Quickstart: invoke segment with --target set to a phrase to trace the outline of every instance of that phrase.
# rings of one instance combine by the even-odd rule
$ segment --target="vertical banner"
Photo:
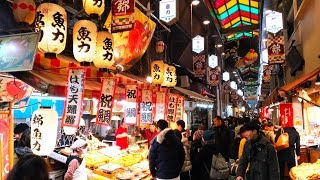
[[[1,145],[2,153],[1,155],[3,156],[0,156],[1,160],[0,162],[2,163],[0,165],[1,169],[1,173],[0,175],[2,179],[6,179],[6,177],[9,172],[9,149],[8,145],[9,139],[9,123],[7,118],[3,118],[5,119],[0,119],[0,134],[2,137],[2,143]]]
[[[217,70],[217,68],[209,68],[208,66],[207,71],[207,82],[212,86],[218,86],[220,81],[220,71]]]
[[[111,118],[115,92],[116,88],[117,79],[114,78],[110,79],[104,78],[101,87],[101,92],[98,107],[98,111],[96,117],[96,123],[99,124],[106,125],[110,125]]]
[[[284,40],[284,36],[278,36],[272,37],[274,36],[269,36],[267,41],[268,57],[268,63],[269,65],[274,64],[280,64],[284,63],[285,59],[285,53]]]
[[[141,124],[151,124],[153,122],[152,113],[152,89],[143,89],[142,92],[141,102],[140,109],[140,120]]]
[[[135,4],[135,0],[112,0],[112,15],[111,32],[113,33],[126,31],[130,30],[134,28],[135,17],[134,16]]]
[[[206,74],[206,70],[205,55],[195,55],[197,56],[193,56],[193,71],[195,74],[195,76],[201,77],[205,75]]]
[[[272,69],[273,71],[273,65],[263,65],[263,75],[262,79],[264,83],[265,82],[267,83],[271,81]]]
[[[178,96],[177,101],[177,109],[176,116],[176,120],[183,120],[184,114],[184,97],[182,96]]]
[[[86,69],[84,68],[73,68],[68,71],[68,74],[67,95],[65,104],[64,113],[62,120],[62,126],[78,127],[80,122],[80,117],[81,119],[83,105],[84,91],[85,77]]]
[[[176,119],[177,106],[177,102],[178,96],[175,94],[169,93],[167,97],[168,98],[167,103],[168,103],[167,106],[166,120],[169,121],[170,121],[174,122]]]
[[[268,108],[263,107],[261,108],[260,109],[260,115],[262,119],[264,118],[268,118],[269,116]]]
[[[126,100],[124,116],[124,120],[126,124],[136,124],[137,120],[137,100],[138,94],[137,89],[137,85],[126,85],[125,91],[126,93]]]
[[[166,103],[165,104],[166,100],[166,93],[161,91],[157,91],[159,92],[156,92],[156,101],[155,116],[155,120],[157,121],[161,119],[165,119],[165,111],[166,107],[165,109]]]
[[[293,111],[293,107],[292,103],[287,103],[283,104],[280,104],[280,119],[281,125],[283,128],[286,127],[293,127],[294,123],[293,125],[293,118],[294,116]]]

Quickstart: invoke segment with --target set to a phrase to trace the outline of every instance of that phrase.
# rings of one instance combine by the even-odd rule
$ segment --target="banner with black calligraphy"
[[[132,29],[134,28],[135,16],[134,17],[135,5],[135,0],[112,0],[112,23],[111,32],[113,33],[131,30]]]
[[[151,124],[153,122],[152,113],[152,90],[150,89],[145,89],[143,90],[142,91],[141,103],[140,108],[140,122],[143,124]]]
[[[167,97],[168,98],[167,101],[167,105],[166,120],[169,121],[174,121],[176,120],[177,104],[177,99],[178,99],[176,94],[169,93]]]
[[[161,119],[165,119],[165,111],[166,107],[165,109],[166,103],[166,93],[162,91],[158,91],[157,93],[156,91],[156,99],[155,116],[155,121],[157,121]]]
[[[114,98],[116,88],[116,84],[117,82],[115,78],[110,79],[104,78],[101,87],[101,92],[98,107],[98,111],[96,117],[96,123],[99,124],[106,125],[110,125],[111,118]]]
[[[137,100],[138,94],[137,85],[126,85],[126,100],[124,116],[124,120],[126,124],[136,124],[137,120]]]
[[[68,72],[67,94],[66,99],[63,118],[62,119],[62,125],[60,126],[78,127],[80,122],[80,119],[82,115],[83,100],[84,96],[84,91],[85,77],[86,69],[84,68],[71,68]]]
[[[176,120],[183,120],[184,114],[184,97],[182,96],[178,96],[177,101],[177,109],[176,116]]]
[[[284,104],[280,104],[279,111],[280,109],[280,120],[281,124],[280,124],[283,128],[286,127],[293,127],[294,123],[293,122],[294,114],[293,107],[292,103],[282,103]]]

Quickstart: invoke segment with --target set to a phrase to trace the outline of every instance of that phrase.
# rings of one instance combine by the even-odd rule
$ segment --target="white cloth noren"
[[[72,144],[70,148],[73,149],[80,148],[84,146],[86,144],[87,144],[85,140],[79,139],[77,140]]]

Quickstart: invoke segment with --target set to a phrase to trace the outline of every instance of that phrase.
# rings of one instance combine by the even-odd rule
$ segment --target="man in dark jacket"
[[[245,144],[243,153],[241,157],[237,172],[237,180],[242,180],[246,177],[247,180],[280,180],[280,173],[277,155],[274,146],[270,142],[265,136],[261,134],[261,127],[257,123],[253,122],[249,122],[244,125],[245,129],[244,133],[247,140],[246,144]],[[250,163],[249,171],[245,174],[249,164]]]
[[[153,177],[160,179],[178,179],[185,159],[185,154],[184,150],[183,145],[180,140],[168,126],[168,122],[164,120],[159,120],[157,123],[157,127],[160,131],[156,138],[152,141],[149,153],[149,168],[151,173]]]
[[[226,160],[227,162],[229,159],[229,152],[231,148],[232,137],[231,136],[231,132],[228,127],[224,124],[223,120],[220,116],[216,116],[214,119],[213,124],[214,125],[211,129],[214,131],[215,137],[215,145],[216,143],[218,153],[220,153]]]

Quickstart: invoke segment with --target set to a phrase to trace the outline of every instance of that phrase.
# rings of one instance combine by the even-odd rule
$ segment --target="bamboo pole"
[[[14,123],[13,112],[12,108],[13,106],[13,102],[10,102],[9,105],[9,112],[8,116],[9,126],[9,137],[8,135],[9,143],[8,145],[9,149],[9,169],[11,170],[13,166],[14,158]]]

